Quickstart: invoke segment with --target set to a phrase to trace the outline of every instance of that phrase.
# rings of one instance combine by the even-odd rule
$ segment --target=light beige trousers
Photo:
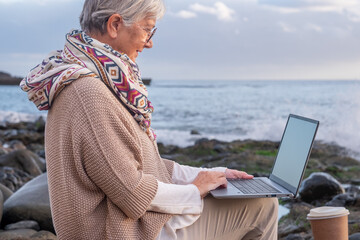
[[[180,229],[176,232],[179,240],[185,239],[190,240],[236,240],[240,239],[245,240],[277,240],[278,210],[278,199],[274,198],[231,199],[216,199],[211,196],[207,196],[204,200],[204,209],[199,219],[192,225],[186,228]]]

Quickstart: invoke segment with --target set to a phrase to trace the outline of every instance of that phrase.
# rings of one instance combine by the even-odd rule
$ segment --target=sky
[[[222,0],[218,1],[204,0],[164,0],[167,10],[165,16],[157,22],[158,29],[153,39],[155,47],[142,51],[137,60],[143,76],[161,80],[360,80],[360,1],[356,0]],[[78,22],[84,0],[0,0],[0,28],[1,32],[0,57],[0,71],[4,71],[16,76],[25,76],[29,70],[40,62],[51,51],[63,48],[66,33],[73,29],[81,28]]]

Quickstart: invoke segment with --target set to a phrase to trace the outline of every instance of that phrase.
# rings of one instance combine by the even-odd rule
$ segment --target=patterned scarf
[[[27,92],[29,100],[35,104],[39,110],[48,110],[51,106],[55,98],[65,86],[82,77],[91,77],[100,78],[116,95],[127,108],[139,125],[147,134],[151,140],[155,140],[156,136],[154,132],[151,128],[151,115],[153,111],[153,106],[147,97],[148,95],[147,90],[142,81],[138,66],[126,54],[122,54],[116,51],[106,44],[104,44],[78,30],[74,30],[66,35],[66,42],[63,51],[57,51],[53,52],[40,64],[31,70],[27,77],[21,81],[20,86],[23,91]]]

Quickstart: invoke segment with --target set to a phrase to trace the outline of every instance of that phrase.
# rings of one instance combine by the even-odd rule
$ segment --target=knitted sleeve
[[[76,89],[77,99],[77,112],[76,116],[82,116],[78,119],[74,119],[74,124],[77,128],[73,130],[76,139],[81,147],[74,149],[75,155],[78,154],[82,159],[82,164],[88,176],[105,194],[116,205],[129,217],[133,219],[137,219],[145,213],[149,206],[157,191],[157,181],[153,175],[144,174],[141,167],[142,160],[144,161],[139,140],[136,132],[140,130],[135,128],[127,111],[123,106],[114,108],[114,97],[110,91],[105,87],[101,87],[101,82],[100,88],[87,91],[82,88]]]
[[[173,171],[175,162],[174,161],[162,158],[162,159],[165,164],[167,170],[171,178],[173,177]]]

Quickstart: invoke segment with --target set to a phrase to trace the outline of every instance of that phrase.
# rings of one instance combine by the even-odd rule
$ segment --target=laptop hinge
[[[289,184],[283,180],[272,174],[271,173],[269,179],[273,181],[289,191],[290,192],[294,194],[294,197],[297,193],[297,188]]]

